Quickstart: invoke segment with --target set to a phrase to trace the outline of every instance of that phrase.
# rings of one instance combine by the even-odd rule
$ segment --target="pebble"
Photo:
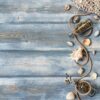
[[[71,9],[71,5],[67,4],[64,6],[64,10],[67,11],[69,11]]]
[[[83,44],[86,46],[90,46],[91,44],[91,40],[87,38],[88,39],[85,39],[83,40]]]
[[[95,57],[96,54],[96,50],[93,50],[92,52]]]
[[[72,41],[68,41],[67,44],[67,45],[71,47],[75,45],[74,44]]]
[[[76,15],[77,16],[73,16],[73,20],[72,18],[73,23],[77,23],[80,22],[80,17]]]
[[[78,71],[78,74],[81,75],[83,74],[85,70],[82,68],[81,67]]]
[[[98,37],[100,35],[100,31],[99,30],[95,32],[94,35],[96,37]]]
[[[97,73],[93,72],[91,75],[91,77],[94,81],[95,80],[97,79]]]
[[[69,92],[66,96],[66,100],[75,100],[75,94],[73,92]]]

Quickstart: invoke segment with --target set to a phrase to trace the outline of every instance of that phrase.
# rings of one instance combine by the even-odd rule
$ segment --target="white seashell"
[[[95,14],[94,19],[99,20],[100,18],[100,17],[96,15]]]
[[[78,74],[81,75],[84,73],[84,69],[82,68],[81,67],[78,71]]]
[[[71,47],[75,45],[74,44],[72,41],[68,41],[67,44],[67,45]]]
[[[82,54],[83,49],[81,48],[77,48],[79,49],[74,50],[71,55],[71,58],[77,62],[81,59],[83,58],[83,52]]]
[[[94,81],[95,80],[97,79],[97,73],[93,72],[91,75],[91,77]]]
[[[64,10],[67,11],[69,11],[71,9],[71,5],[67,4],[64,6]]]
[[[98,37],[100,35],[100,31],[96,31],[94,34],[95,37]]]
[[[73,92],[69,92],[66,96],[66,100],[75,100],[75,94]]]

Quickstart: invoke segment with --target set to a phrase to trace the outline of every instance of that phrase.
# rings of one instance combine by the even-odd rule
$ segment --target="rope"
[[[91,72],[92,71],[93,63],[89,53],[85,46],[80,42],[77,35],[76,34],[78,33],[73,33],[75,32],[72,33],[76,41],[81,47],[85,52],[86,56],[86,59],[84,63],[80,64],[80,63],[75,61],[76,64],[80,67],[82,67],[86,65],[87,64],[89,64],[90,69],[86,74],[82,75],[80,79],[77,80],[77,82],[78,82],[83,79],[83,78],[88,76]],[[72,28],[73,31],[72,20],[75,16],[85,16],[90,14],[79,14],[74,16],[69,20],[69,24],[70,28]],[[75,93],[78,99],[79,100],[81,100],[80,96],[77,90],[75,88]],[[91,30],[91,32],[92,32],[92,31]],[[75,85],[76,85],[76,84],[75,83]]]

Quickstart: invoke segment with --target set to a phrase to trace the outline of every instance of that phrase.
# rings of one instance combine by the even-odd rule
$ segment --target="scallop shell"
[[[69,92],[66,96],[66,100],[75,100],[75,94],[73,92]]]
[[[100,0],[72,0],[75,4],[77,8],[87,12],[89,13],[93,13],[99,16],[100,16]]]

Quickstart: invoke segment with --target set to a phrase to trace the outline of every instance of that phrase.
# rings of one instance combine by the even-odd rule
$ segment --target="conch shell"
[[[72,52],[71,57],[71,58],[77,62],[81,59],[83,58],[83,49],[81,47],[77,49]]]
[[[76,7],[89,13],[92,13],[97,15],[100,16],[100,0],[71,0],[75,3]]]

